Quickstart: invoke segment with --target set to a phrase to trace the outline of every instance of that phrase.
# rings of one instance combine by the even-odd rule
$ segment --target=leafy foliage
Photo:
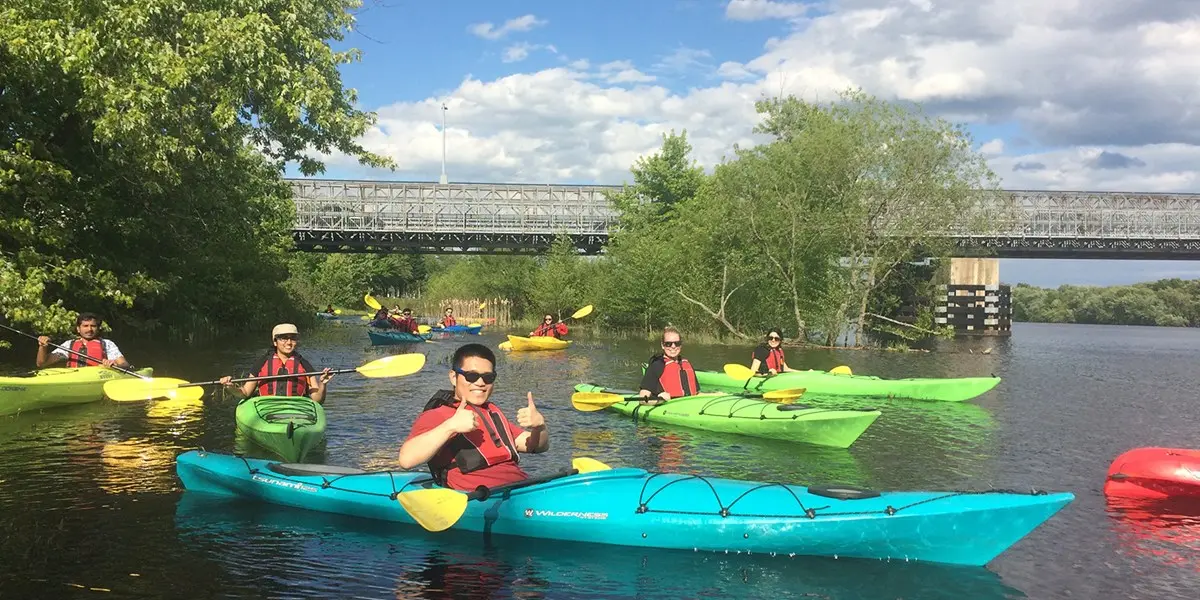
[[[1183,280],[1176,278],[1125,286],[1098,287],[1065,285],[1053,290],[1020,283],[1011,290],[1015,321],[1035,322],[1192,327],[1200,327],[1200,280]]]
[[[177,327],[199,315],[211,324],[272,322],[291,306],[280,283],[287,279],[285,256],[294,209],[280,175],[285,162],[296,162],[304,173],[318,173],[322,166],[312,153],[342,152],[370,165],[388,166],[388,160],[366,151],[356,142],[375,118],[354,108],[355,92],[343,89],[337,67],[358,57],[356,52],[335,52],[327,45],[351,25],[353,0],[61,0],[13,0],[0,9],[0,288],[0,308],[9,319],[45,331],[67,331],[77,309],[106,313],[110,320],[146,329]]]

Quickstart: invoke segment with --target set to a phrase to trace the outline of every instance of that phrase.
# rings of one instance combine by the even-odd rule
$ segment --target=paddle
[[[396,499],[414,520],[426,530],[437,532],[450,528],[461,519],[470,500],[484,500],[497,494],[535,485],[572,475],[610,469],[605,464],[593,459],[583,457],[572,460],[572,469],[491,488],[480,486],[470,493],[439,487],[402,492],[396,495]]]
[[[372,296],[369,293],[364,296],[364,302],[371,308],[375,310],[380,310],[382,307],[380,303]]]
[[[588,305],[578,310],[569,317],[572,319],[580,319],[587,316],[593,312],[593,305]]]
[[[736,379],[746,379],[742,389],[747,389],[749,384],[756,375],[750,368],[740,364],[732,363],[723,365],[723,370],[727,376]]]
[[[85,354],[74,351],[67,347],[59,346],[55,344],[50,344],[53,346],[76,356],[95,362],[99,365],[102,360]],[[109,366],[108,368],[112,369],[131,376],[145,380],[150,379],[141,374],[115,366]],[[0,323],[0,327],[39,342],[38,337],[24,332]]]
[[[623,394],[608,392],[576,392],[570,397],[573,407],[583,412],[597,411],[621,402],[649,400],[655,400],[656,396],[642,397],[632,393],[628,394]],[[795,389],[776,390],[763,393],[730,393],[729,396],[738,396],[748,398],[761,398],[765,400],[779,401],[780,404],[790,404],[806,392],[806,388],[793,388]]]
[[[845,365],[840,365],[829,371],[830,374],[843,375],[853,375],[851,368]]]
[[[107,382],[104,387],[105,393],[114,400],[123,401],[144,400],[157,397],[167,396],[178,388],[193,388],[200,391],[202,397],[203,391],[199,386],[215,385],[220,384],[219,380],[194,383],[172,378],[150,378],[143,380],[117,380]],[[416,353],[389,356],[372,361],[358,367],[332,370],[333,374],[356,372],[371,378],[394,377],[410,375],[420,370],[425,362],[425,355]],[[304,376],[321,376],[321,372],[303,373],[231,379],[231,383],[285,379]]]

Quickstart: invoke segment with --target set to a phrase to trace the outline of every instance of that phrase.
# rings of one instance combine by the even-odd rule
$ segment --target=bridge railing
[[[424,182],[387,182],[291,179],[297,211],[295,229],[304,232],[401,232],[427,234],[541,235],[562,232],[575,235],[604,236],[617,223],[618,213],[607,201],[607,194],[620,190],[620,186],[583,186],[475,183],[443,185]],[[1200,194],[1156,194],[1138,193],[1013,190],[993,195],[946,232],[949,237],[964,239],[1012,240],[1015,244],[1024,240],[1123,240],[1200,241]]]

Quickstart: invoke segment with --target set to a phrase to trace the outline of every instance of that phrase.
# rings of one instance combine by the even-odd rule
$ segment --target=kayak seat
[[[310,476],[331,475],[353,475],[367,473],[364,470],[355,468],[332,465],[328,465],[293,463],[270,463],[267,467],[271,470],[284,475]]]
[[[846,486],[834,486],[822,487],[807,487],[810,494],[842,500],[852,500],[874,498],[878,497],[882,494],[876,491]]]

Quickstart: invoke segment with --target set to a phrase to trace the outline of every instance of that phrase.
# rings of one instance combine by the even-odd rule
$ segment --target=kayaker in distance
[[[127,369],[132,368],[115,343],[99,336],[102,321],[97,315],[85,312],[78,315],[76,319],[76,330],[79,337],[69,342],[64,342],[65,347],[97,360],[86,360],[70,353],[58,346],[52,351],[48,349],[51,344],[49,336],[38,336],[39,345],[36,360],[37,369],[48,367],[62,360],[66,359],[66,367],[71,368],[91,366],[115,366]]]
[[[453,308],[447,307],[444,313],[444,317],[438,322],[443,328],[455,326],[458,323],[453,315]]]
[[[393,327],[401,331],[414,334],[418,333],[418,325],[416,321],[412,316],[412,309],[407,307],[403,309],[401,318],[397,319],[392,319],[392,323]]]
[[[682,339],[677,329],[670,326],[664,328],[661,342],[663,354],[652,356],[640,385],[639,396],[647,398],[657,397],[657,400],[643,401],[643,404],[656,404],[675,398],[694,395],[700,393],[694,370],[687,359],[682,357]]]
[[[391,323],[389,319],[389,315],[387,309],[383,307],[377,310],[372,319],[369,326],[380,328],[387,328],[391,327]]]
[[[529,334],[530,337],[540,337],[547,336],[559,339],[568,334],[568,327],[559,319],[556,323],[553,314],[545,314],[542,323]]]
[[[332,306],[332,304],[328,304],[326,310],[324,311],[328,314],[336,314],[335,310]]]
[[[789,367],[786,362],[783,350],[781,346],[782,340],[781,329],[773,328],[768,331],[766,342],[760,345],[753,351],[750,369],[755,373],[761,375],[775,375],[782,372],[792,372],[796,370]]]
[[[517,424],[512,424],[497,405],[490,401],[496,379],[495,354],[485,346],[473,343],[459,347],[453,356],[449,379],[453,389],[437,391],[413,424],[411,431],[399,451],[399,465],[407,470],[427,462],[432,477],[439,485],[466,491],[473,490],[481,485],[491,487],[524,480],[528,476],[519,466],[519,453],[542,453],[549,448],[548,432],[543,417],[536,407],[531,391],[527,397],[527,405],[517,411]]]
[[[299,333],[295,324],[277,324],[272,331],[272,345],[254,371],[254,376],[267,376],[314,372],[314,368],[296,349],[299,342]],[[244,397],[261,396],[305,396],[318,403],[323,403],[328,383],[334,376],[326,367],[318,377],[314,375],[256,382],[248,381],[241,384],[240,391]],[[219,380],[222,385],[231,386],[232,376],[225,376]]]

